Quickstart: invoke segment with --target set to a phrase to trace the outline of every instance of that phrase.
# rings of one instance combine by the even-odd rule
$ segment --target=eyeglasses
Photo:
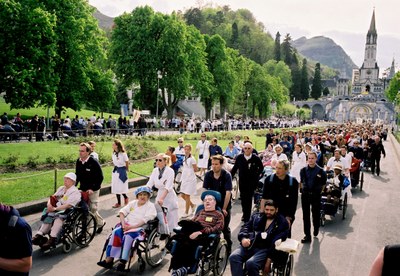
[[[184,143],[182,141],[178,141],[178,143]]]
[[[155,159],[155,162],[162,162],[164,160],[162,159]]]
[[[245,150],[252,149],[250,147],[246,147],[244,148]]]

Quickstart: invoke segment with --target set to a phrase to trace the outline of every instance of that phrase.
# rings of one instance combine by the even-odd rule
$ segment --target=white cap
[[[68,178],[74,181],[75,183],[76,181],[76,179],[77,177],[75,173],[70,172],[68,173],[64,176],[64,178]]]

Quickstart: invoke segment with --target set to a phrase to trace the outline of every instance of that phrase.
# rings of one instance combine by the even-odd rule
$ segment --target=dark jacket
[[[325,171],[320,167],[317,164],[313,169],[308,166],[305,167],[300,170],[300,176],[303,189],[302,193],[303,192],[306,192],[321,193],[322,190],[324,185],[326,185],[327,179],[327,175]]]
[[[297,206],[298,198],[298,183],[297,179],[291,176],[287,175],[284,180],[280,180],[275,174],[270,174],[265,180],[263,188],[263,199],[271,199],[278,204],[279,212],[281,214],[285,217],[289,217],[292,218],[292,222],[294,220]],[[290,177],[292,179],[290,182]]]
[[[267,234],[268,234],[266,239],[262,239],[261,234],[263,232],[265,232],[265,228],[267,217],[264,213],[254,213],[251,217],[249,221],[243,225],[239,233],[238,238],[240,242],[245,238],[251,239],[251,246],[258,248],[275,248],[275,241],[279,239],[285,240],[288,236],[289,232],[289,225],[285,217],[284,218],[281,214],[277,214],[274,220],[270,226],[267,230]]]
[[[373,142],[371,145],[370,149],[371,153],[371,157],[376,159],[380,159],[382,153],[386,158],[386,155],[384,147],[382,143],[381,142],[377,143]]]
[[[79,158],[76,162],[76,173],[77,177],[76,184],[80,183],[80,188],[82,191],[86,191],[90,189],[94,191],[100,190],[103,179],[104,179],[102,170],[100,165],[98,161],[91,156],[90,155],[88,159],[83,165]]]
[[[249,160],[245,160],[244,154],[239,154],[236,159],[235,164],[231,171],[232,178],[239,169],[239,184],[242,192],[243,192],[242,188],[246,185],[246,191],[254,192],[255,189],[258,183],[259,177],[263,170],[263,165],[261,159],[257,155],[253,154]]]

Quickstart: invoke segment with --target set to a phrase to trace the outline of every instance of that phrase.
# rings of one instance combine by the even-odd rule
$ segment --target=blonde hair
[[[166,165],[166,166],[170,167],[172,164],[170,156],[169,156],[164,153],[159,153],[157,156],[157,158],[161,158],[165,161]]]

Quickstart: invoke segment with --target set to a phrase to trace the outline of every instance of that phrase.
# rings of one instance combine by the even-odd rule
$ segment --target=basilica
[[[395,112],[394,105],[386,100],[385,91],[391,79],[395,73],[394,59],[389,72],[383,74],[380,79],[379,69],[377,58],[377,40],[378,36],[375,21],[375,11],[373,11],[372,17],[369,29],[366,36],[366,41],[364,55],[364,61],[360,68],[353,70],[352,80],[341,78],[336,81],[336,86],[335,93],[325,100],[318,101],[296,102],[296,107],[309,107],[312,111],[312,117],[315,119],[326,119],[342,123],[342,122],[351,121],[362,123],[369,122],[381,124],[389,124],[395,120]]]

